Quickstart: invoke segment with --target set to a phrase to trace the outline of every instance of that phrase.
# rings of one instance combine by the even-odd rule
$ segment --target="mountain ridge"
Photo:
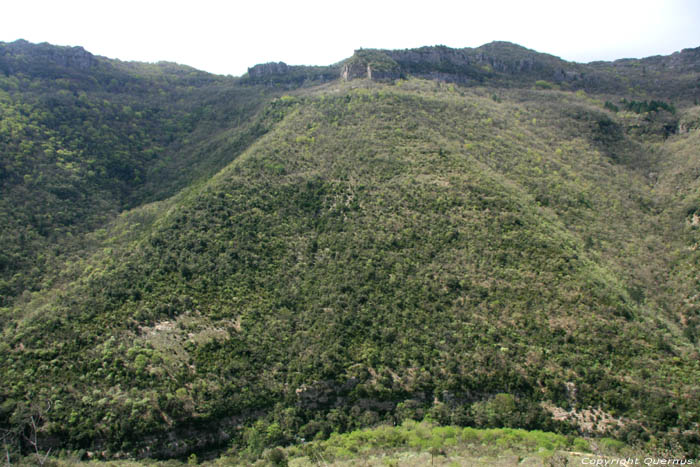
[[[700,66],[700,47],[684,49],[665,56],[659,55],[640,58],[623,58],[611,61],[571,62],[506,41],[493,41],[478,47],[452,48],[441,45],[407,49],[388,50],[376,49],[358,49],[353,56],[335,64],[321,66],[291,65],[281,62],[254,65],[239,79],[252,84],[299,86],[332,81],[340,76],[347,76],[342,67],[357,61],[366,66],[368,61],[358,56],[373,50],[392,59],[398,58],[401,65],[389,72],[374,73],[375,79],[395,79],[412,75],[464,84],[480,85],[486,80],[496,85],[531,84],[540,79],[590,92],[624,92],[630,85],[639,86],[649,80],[641,78],[648,71],[658,74],[699,72]],[[184,72],[215,76],[205,72],[200,72],[185,65],[160,63],[121,62],[94,55],[80,47],[56,47],[46,43],[32,44],[21,39],[11,43],[0,43],[4,51],[1,70],[8,74],[12,55],[29,51],[34,58],[65,66],[73,59],[78,67],[92,67],[99,63],[121,63],[127,66],[173,67]],[[676,99],[699,99],[700,93],[695,82],[684,84],[683,94],[664,96]],[[366,70],[350,73],[355,77],[367,77]],[[520,75],[514,80],[508,80],[507,75]],[[662,88],[656,86],[653,91],[657,96]],[[652,89],[642,89],[648,93]]]
[[[114,63],[97,75],[42,70],[33,78],[12,73],[0,77],[3,241],[2,272],[1,351],[0,426],[18,444],[13,456],[31,451],[32,422],[41,449],[101,450],[107,458],[123,456],[169,458],[227,447],[253,462],[263,449],[374,425],[428,417],[444,425],[541,429],[595,436],[610,435],[650,451],[697,456],[699,290],[696,216],[700,215],[697,107],[685,88],[699,78],[628,67],[634,80],[656,72],[660,83],[614,95],[616,78],[580,80],[589,90],[544,80],[535,66],[504,60],[503,71],[480,69],[473,63],[444,63],[454,50],[427,48],[425,61],[371,49],[352,59],[374,79],[340,79],[343,64],[332,81],[323,77],[327,70],[270,66],[270,74],[288,78],[276,82],[216,77],[162,65]],[[450,82],[431,73],[469,73],[484,80]]]

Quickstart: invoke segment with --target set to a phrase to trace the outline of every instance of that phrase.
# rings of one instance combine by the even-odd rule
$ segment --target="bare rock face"
[[[452,75],[450,81],[459,81],[465,79],[473,79],[476,71],[478,74],[495,72],[510,75],[531,73],[545,70],[546,66],[537,60],[537,56],[526,49],[516,49],[511,55],[489,46],[484,50],[466,48],[462,49],[454,49],[442,46],[434,47],[425,47],[418,49],[386,51],[384,52],[404,68],[415,70],[420,74],[430,75],[432,73],[439,72],[445,75]],[[566,74],[561,70],[561,80],[566,79]]]
[[[318,66],[288,65],[283,62],[268,62],[248,68],[248,73],[242,77],[242,82],[247,83],[261,84],[271,86],[285,86],[289,87],[300,86],[310,83],[318,83],[330,81],[338,79],[340,72],[340,67],[336,66]]]
[[[61,66],[83,70],[89,69],[96,65],[97,61],[93,55],[81,47],[72,47],[59,51],[49,49],[48,53],[43,54],[43,58]]]
[[[359,78],[371,78],[371,69],[370,65],[358,61],[356,62],[348,63],[343,66],[341,73],[341,76],[345,81]]]
[[[402,76],[399,64],[393,60],[383,51],[372,49],[358,49],[355,53],[343,66],[341,72],[341,76],[345,81],[360,78],[364,78],[381,81],[388,80],[393,80]]]
[[[424,47],[417,49],[397,50],[385,51],[390,57],[398,63],[404,65],[420,65],[432,67],[438,66],[444,63],[449,63],[455,65],[466,65],[471,64],[471,58],[462,50],[443,47]]]
[[[286,63],[282,62],[268,62],[270,63],[259,64],[252,67],[248,69],[248,75],[252,78],[263,78],[272,75],[283,75],[289,72],[290,67]]]
[[[92,54],[81,47],[64,47],[54,46],[46,43],[38,44],[32,44],[24,40],[18,40],[8,44],[0,43],[0,60],[6,61],[10,63],[16,58],[22,57],[38,64],[43,63],[61,67],[75,69],[84,71],[94,67],[98,64],[97,58]]]
[[[570,81],[578,78],[575,71],[567,69],[566,63],[556,57],[538,53],[513,44],[495,42],[476,49],[467,48],[455,49],[444,46],[433,46],[414,49],[396,50],[361,49],[356,51],[353,57],[343,65],[341,77],[346,80],[365,78],[376,80],[391,80],[410,75],[422,78],[461,83],[481,82],[488,78],[511,79],[518,75],[533,81],[537,78],[558,81]]]

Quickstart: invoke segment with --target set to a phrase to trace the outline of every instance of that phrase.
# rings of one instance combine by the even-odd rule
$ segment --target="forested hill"
[[[126,63],[91,55],[83,49],[17,42],[0,45],[0,307],[0,428],[14,458],[38,450],[99,451],[103,457],[175,457],[224,449],[244,463],[253,463],[266,449],[372,426],[427,418],[443,425],[537,429],[595,437],[612,436],[651,454],[698,457],[700,412],[700,278],[700,119],[697,48],[664,57],[578,65],[503,42],[472,49],[425,48],[401,51],[360,50],[347,60],[327,67],[295,67],[279,63],[259,65],[240,78],[214,76],[181,65]]]
[[[0,45],[0,102],[2,113],[0,132],[0,182],[0,237],[3,247],[0,253],[0,305],[9,304],[16,295],[41,288],[47,270],[61,266],[52,258],[75,246],[71,238],[100,227],[125,209],[170,196],[202,177],[212,176],[265,130],[266,122],[256,117],[267,92],[236,86],[236,79],[216,76],[172,63],[145,64],[121,62],[94,56],[80,47],[62,47],[18,41]],[[223,141],[230,141],[238,149],[223,154],[216,148]]]

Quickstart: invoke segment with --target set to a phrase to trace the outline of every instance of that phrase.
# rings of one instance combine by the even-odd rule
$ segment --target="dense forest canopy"
[[[439,425],[480,428],[520,428],[591,437],[610,437],[651,452],[698,457],[700,412],[700,106],[700,49],[688,49],[667,57],[577,64],[500,41],[474,49],[360,50],[346,61],[325,67],[299,67],[276,63],[255,66],[242,78],[221,77],[171,63],[127,63],[95,56],[83,49],[19,42],[0,45],[0,427],[8,456],[15,458],[37,451],[101,452],[103,457],[179,457],[225,449],[234,457],[251,463],[267,449],[316,439],[322,447],[331,434],[426,418]]]

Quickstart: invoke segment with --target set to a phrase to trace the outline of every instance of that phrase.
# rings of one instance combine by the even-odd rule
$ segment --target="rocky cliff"
[[[268,62],[248,68],[248,72],[243,78],[244,83],[273,85],[278,86],[301,86],[307,83],[316,83],[335,80],[339,77],[339,71],[338,67],[328,66],[291,66],[283,62]]]
[[[98,64],[97,58],[92,54],[81,47],[55,46],[46,43],[40,44],[32,44],[24,40],[18,40],[11,43],[0,42],[0,70],[7,74],[13,73],[16,69],[28,62],[34,64],[37,70],[44,70],[59,67],[84,71],[94,67]]]
[[[358,50],[352,58],[345,62],[342,74],[344,79],[365,78],[375,79],[394,78],[409,75],[425,78],[465,84],[497,78],[507,75],[535,79],[545,79],[555,81],[573,81],[581,74],[576,71],[576,66],[552,56],[535,52],[510,43],[496,42],[474,49],[469,48],[455,49],[443,46],[436,46],[399,50]]]
[[[361,49],[343,63],[341,77],[346,80],[365,78],[376,80],[391,80],[409,76],[468,85],[493,85],[509,87],[533,86],[539,81],[546,81],[548,86],[558,85],[563,89],[576,90],[580,89],[587,92],[622,93],[632,90],[642,99],[647,92],[669,99],[700,100],[700,90],[695,75],[700,69],[700,48],[686,49],[668,56],[659,56],[640,59],[624,59],[613,62],[594,62],[586,64],[566,61],[552,55],[541,53],[507,42],[493,42],[476,48],[455,49],[444,46],[433,46],[400,50]],[[666,86],[661,83],[674,82],[673,86]]]
[[[257,79],[266,77],[272,75],[281,75],[285,74],[289,71],[290,67],[286,63],[282,62],[269,62],[262,64],[258,64],[252,67],[248,68],[248,75],[252,78]]]

